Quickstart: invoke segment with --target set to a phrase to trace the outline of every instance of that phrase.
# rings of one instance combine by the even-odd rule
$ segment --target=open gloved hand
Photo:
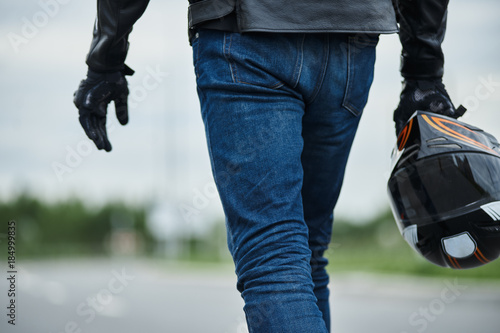
[[[428,111],[455,118],[462,116],[466,109],[461,106],[456,109],[453,105],[441,79],[417,80],[405,79],[400,97],[400,101],[398,106],[394,112],[394,118],[396,129],[396,136],[400,133],[407,121],[416,110]]]
[[[127,67],[127,72],[98,73],[89,69],[85,80],[82,80],[77,90],[74,94],[74,103],[79,111],[79,121],[86,134],[95,144],[99,150],[111,151],[112,148],[107,135],[106,126],[107,105],[113,100],[115,106],[116,114],[120,124],[124,125],[128,123],[128,110],[127,99],[129,92],[125,74],[131,75],[133,71]]]

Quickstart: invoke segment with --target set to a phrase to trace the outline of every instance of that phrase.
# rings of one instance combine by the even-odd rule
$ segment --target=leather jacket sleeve
[[[393,0],[398,22],[400,26],[400,32],[399,36],[403,48],[401,64],[401,75],[407,79],[426,79],[441,78],[443,75],[444,57],[441,46],[445,33],[446,27],[448,0]]]
[[[93,38],[86,62],[90,69],[97,72],[106,72],[121,71],[125,69],[124,63],[128,49],[128,37],[132,29],[133,25],[143,14],[150,0],[97,0],[97,15],[94,28]]]

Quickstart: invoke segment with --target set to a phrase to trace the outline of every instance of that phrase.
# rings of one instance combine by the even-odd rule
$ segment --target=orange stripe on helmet
[[[478,247],[474,253],[477,258],[483,263],[487,263],[491,261],[487,259],[482,253],[479,249]],[[482,260],[479,258],[480,256],[482,259]]]
[[[400,142],[398,146],[398,150],[401,151],[404,147],[405,146],[410,134],[412,128],[413,120],[415,118],[411,118],[407,126],[405,126],[403,130],[401,132],[398,137],[398,141]]]
[[[474,254],[476,258],[480,263],[485,264],[487,263],[481,259],[475,251]]]
[[[448,120],[437,117],[430,117],[434,122],[431,121],[427,115],[422,115],[423,119],[430,125],[437,130],[443,133],[453,137],[470,144],[474,145],[478,147],[489,151],[497,155],[500,155],[496,151],[475,140],[457,132],[447,126],[443,124],[443,122],[451,124],[469,131],[475,133],[466,127]]]
[[[449,123],[456,126],[464,129],[472,133],[474,133],[475,132],[466,127],[448,120],[440,118],[435,117],[437,118],[432,117],[434,118],[433,120],[442,127],[448,130],[457,135],[463,140],[467,141],[473,144],[496,153],[495,151],[481,143],[477,141],[473,140],[473,139],[455,131],[448,127],[442,124],[442,122]]]
[[[447,255],[448,259],[453,267],[453,268],[457,269],[461,269],[461,267],[458,262],[456,258],[452,258],[451,256]]]

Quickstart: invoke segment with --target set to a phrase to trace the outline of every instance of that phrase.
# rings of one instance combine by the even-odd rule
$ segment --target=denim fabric
[[[194,63],[199,97],[213,173],[226,216],[228,246],[235,263],[237,286],[245,302],[244,310],[250,332],[327,332],[330,328],[330,319],[327,260],[324,256],[331,238],[333,210],[338,198],[350,149],[372,81],[378,35],[308,34],[234,33],[201,29],[193,42]]]

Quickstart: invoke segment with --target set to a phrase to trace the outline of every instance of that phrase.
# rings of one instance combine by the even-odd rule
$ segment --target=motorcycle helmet
[[[420,254],[429,261],[440,266],[461,269],[476,267],[490,262],[500,256],[500,151],[499,144],[493,136],[478,128],[452,118],[429,112],[417,111],[408,121],[398,137],[392,158],[392,169],[388,182],[388,191],[391,207],[397,224],[404,239]]]

